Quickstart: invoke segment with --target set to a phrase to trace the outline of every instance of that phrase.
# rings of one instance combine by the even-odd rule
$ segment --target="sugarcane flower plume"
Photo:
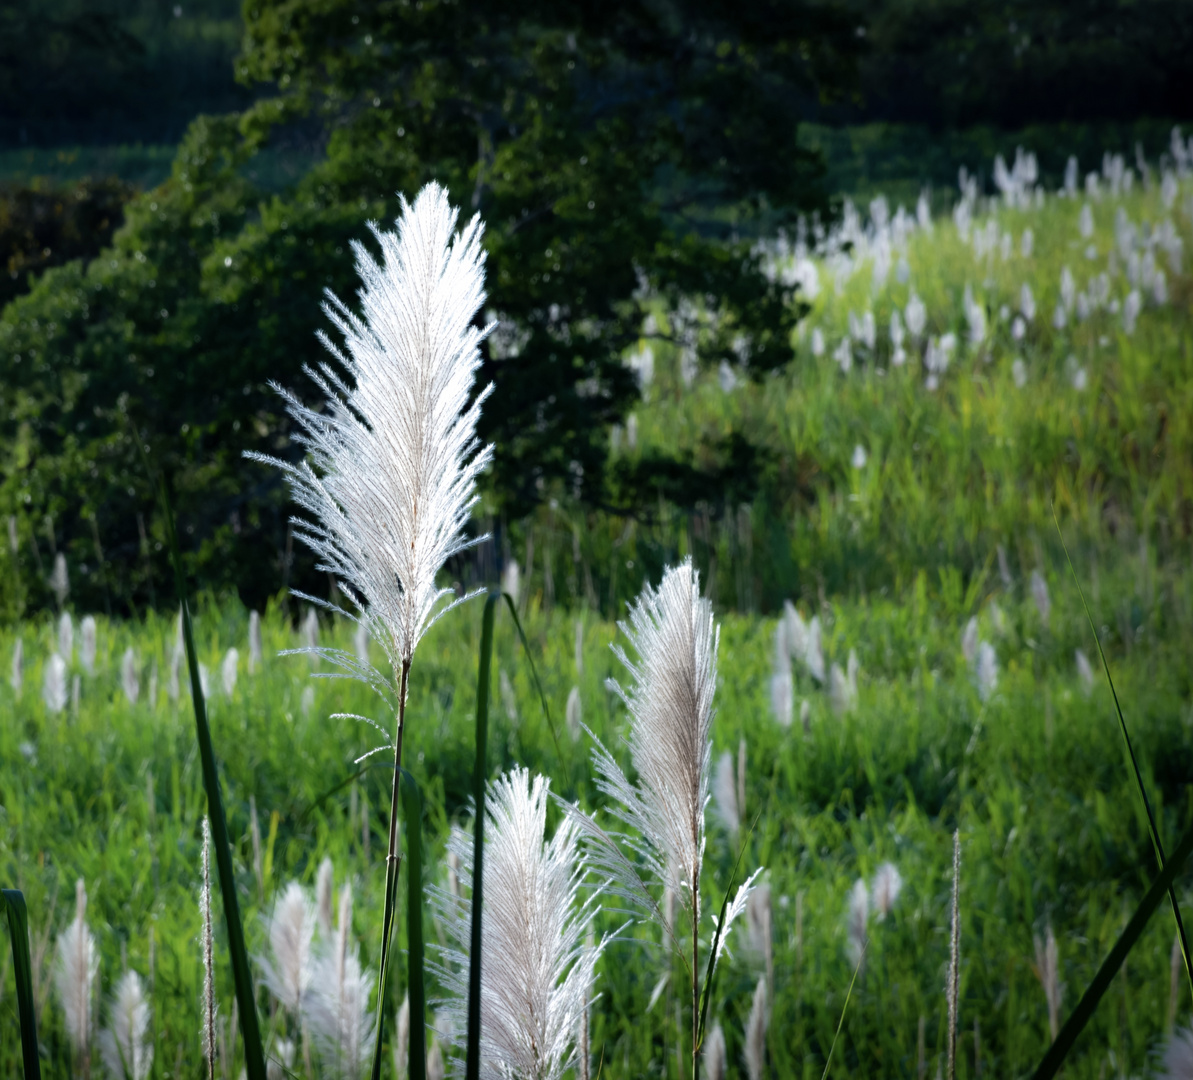
[[[93,988],[99,965],[99,954],[95,938],[86,921],[87,894],[82,880],[76,882],[76,917],[58,937],[55,984],[65,1017],[67,1033],[77,1054],[84,1057],[88,1052],[92,1027],[91,1007]]]
[[[666,570],[658,590],[648,584],[620,627],[637,656],[633,660],[617,645],[613,650],[632,678],[629,690],[612,681],[609,686],[620,696],[630,716],[629,750],[639,781],[632,785],[607,749],[597,739],[593,757],[599,789],[611,799],[611,812],[638,836],[610,834],[576,806],[569,811],[584,835],[594,867],[613,881],[611,888],[648,909],[676,943],[672,922],[665,919],[649,886],[661,885],[691,912],[694,925],[700,923],[699,883],[705,844],[705,810],[709,799],[712,719],[717,676],[716,659],[719,636],[709,601],[700,596],[699,577],[690,560]],[[718,951],[724,944],[731,920],[744,909],[750,882],[745,883],[729,908]],[[641,874],[634,858],[642,860],[646,875]]]
[[[580,897],[589,869],[579,849],[577,828],[571,818],[564,819],[549,842],[545,838],[549,780],[516,768],[490,785],[487,797],[482,936],[480,1074],[494,1079],[555,1080],[573,1066],[577,1057],[576,1036],[591,994],[596,964],[607,941],[585,942],[596,908]],[[450,996],[441,1015],[455,1028],[466,1028],[469,968],[470,901],[436,887],[433,900],[452,941],[438,966],[441,982]],[[471,838],[456,832],[450,842],[460,859],[462,885],[471,887],[473,859]]]
[[[300,1015],[313,972],[312,943],[316,920],[314,907],[300,884],[292,881],[276,904],[274,911],[265,921],[272,955],[261,960],[265,983],[278,1002],[296,1016]]]
[[[109,1006],[109,1025],[99,1035],[100,1056],[109,1075],[116,1080],[145,1080],[149,1075],[154,1055],[153,1044],[149,1037],[150,1009],[139,975],[131,970],[121,977]]]
[[[312,520],[296,521],[298,535],[337,579],[375,639],[382,645],[395,669],[409,661],[428,626],[452,605],[441,603],[451,590],[436,588],[435,577],[446,560],[472,544],[463,531],[476,502],[475,479],[491,460],[492,447],[479,447],[475,429],[488,386],[469,401],[480,360],[479,344],[494,327],[478,328],[472,320],[485,299],[481,221],[477,215],[455,235],[456,214],[444,189],[432,181],[409,205],[403,197],[395,232],[370,226],[383,254],[378,263],[360,242],[352,244],[362,282],[359,317],[329,291],[323,309],[344,340],[343,351],[321,332],[320,339],[345,371],[342,375],[326,361],[307,371],[327,397],[323,411],[307,408],[291,393],[276,385],[297,425],[296,440],[308,450],[308,460],[296,465],[255,454],[248,455],[286,470],[296,499]],[[321,649],[329,659],[367,678],[353,654]]]

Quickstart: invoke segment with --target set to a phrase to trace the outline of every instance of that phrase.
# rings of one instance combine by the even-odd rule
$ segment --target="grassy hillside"
[[[628,460],[742,430],[766,450],[759,496],[746,510],[668,512],[650,527],[546,515],[534,524],[520,602],[559,738],[557,751],[508,616],[499,619],[490,772],[521,763],[550,776],[556,793],[602,811],[588,763],[589,740],[566,719],[573,686],[582,719],[624,759],[625,715],[604,680],[619,673],[607,611],[634,581],[691,552],[724,612],[722,627],[714,763],[745,748],[744,818],[759,817],[743,862],[764,869],[773,902],[774,998],[768,1041],[771,1076],[820,1077],[853,971],[850,896],[890,861],[904,884],[889,913],[863,919],[870,946],[828,1073],[837,1078],[935,1076],[943,1053],[952,830],[962,837],[961,1077],[1027,1075],[1049,1044],[1049,1006],[1038,974],[1055,934],[1062,1020],[1126,921],[1152,874],[1149,842],[1092,638],[1055,537],[1055,506],[1109,657],[1163,835],[1170,844],[1193,819],[1193,706],[1187,660],[1193,640],[1193,575],[1189,575],[1190,405],[1190,182],[1159,175],[1128,190],[1112,161],[1094,193],[1039,198],[1021,170],[1000,203],[963,197],[957,215],[918,226],[879,204],[834,235],[775,242],[775,274],[816,286],[791,370],[752,386],[731,367],[687,379],[682,357],[645,337],[637,357],[647,400],[610,451]],[[173,619],[99,625],[94,674],[84,669],[77,612],[69,656],[52,620],[29,621],[0,631],[6,666],[21,641],[21,687],[0,685],[0,872],[29,898],[47,1076],[72,1075],[63,1014],[52,985],[54,938],[72,918],[74,881],[85,880],[99,952],[102,1003],[126,966],[150,981],[156,1076],[192,1075],[199,1053],[199,827],[204,803],[187,692],[172,696]],[[291,879],[311,887],[325,855],[356,891],[354,927],[367,965],[378,959],[387,776],[379,764],[345,785],[377,734],[341,711],[388,719],[359,684],[312,679],[307,657],[275,655],[302,642],[297,608],[266,613],[262,666],[249,673],[248,614],[235,603],[206,601],[197,617],[251,953],[268,953],[262,919]],[[466,821],[480,608],[474,604],[443,619],[421,647],[413,669],[407,759],[428,795],[429,876],[442,883],[448,829]],[[635,924],[605,954],[592,1041],[606,1077],[676,1076],[676,988],[653,928]],[[1131,1076],[1152,1068],[1172,1018],[1189,1021],[1188,986],[1173,965],[1171,914],[1159,910],[1066,1066],[1071,1077]],[[764,960],[742,927],[719,979],[714,1010],[729,1043],[730,1075],[743,1075],[743,1026]],[[734,860],[721,797],[710,811],[706,905],[718,903]],[[821,629],[825,680],[791,642],[796,619],[778,615],[786,598]],[[12,976],[5,968],[0,1067],[14,1073],[18,1041]],[[42,695],[53,651],[68,657],[64,709],[51,712]],[[301,1038],[262,988],[259,999],[271,1038]],[[231,1020],[231,975],[221,961],[217,981],[225,1024]],[[322,623],[320,637],[354,649],[350,626]],[[894,309],[905,332],[900,346],[889,332]],[[235,1048],[222,1073],[240,1074]],[[699,303],[685,313],[698,333]]]

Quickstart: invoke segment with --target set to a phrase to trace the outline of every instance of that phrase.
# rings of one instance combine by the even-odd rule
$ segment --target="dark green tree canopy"
[[[180,510],[200,570],[213,585],[234,584],[250,599],[274,590],[290,570],[285,491],[278,477],[240,458],[244,448],[295,454],[271,379],[310,394],[300,368],[321,355],[315,337],[325,288],[349,300],[356,285],[348,241],[364,236],[365,220],[392,221],[398,198],[436,177],[463,209],[485,218],[490,312],[503,324],[487,347],[482,378],[495,383],[481,434],[497,446],[485,502],[488,512],[517,518],[548,497],[594,504],[634,502],[633,477],[607,478],[608,426],[625,416],[639,392],[621,353],[644,335],[642,299],[694,299],[715,316],[696,342],[701,363],[730,358],[758,377],[787,362],[798,309],[789,290],[768,279],[750,245],[759,232],[824,205],[818,159],[796,146],[801,101],[848,91],[859,44],[853,21],[841,8],[813,3],[456,3],[249,2],[238,78],[277,88],[241,115],[195,122],[166,183],[132,203],[112,249],[90,263],[51,270],[0,321],[3,376],[4,502],[42,533],[45,514],[91,571],[82,583],[123,603],[150,601],[157,547],[137,441],[176,478]],[[291,189],[266,198],[252,178],[274,154],[297,146],[316,162]]]

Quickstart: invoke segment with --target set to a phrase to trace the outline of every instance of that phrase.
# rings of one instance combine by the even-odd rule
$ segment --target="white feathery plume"
[[[1039,570],[1033,570],[1030,581],[1030,590],[1042,622],[1047,626],[1050,618],[1051,604],[1047,583]]]
[[[315,926],[315,911],[303,888],[296,882],[291,882],[275,906],[274,913],[265,920],[272,956],[260,959],[266,985],[279,1003],[297,1017],[301,1015],[304,1000],[312,979],[312,942]]]
[[[520,592],[520,567],[516,560],[508,559],[504,566],[501,577],[501,583],[502,591],[510,596],[516,605],[518,601]]]
[[[59,608],[63,605],[69,592],[69,578],[65,556],[61,553],[56,553],[49,584],[56,597]]]
[[[121,667],[121,680],[124,693],[130,704],[136,704],[139,694],[140,687],[137,669],[136,657],[133,648],[129,647],[123,655]]]
[[[1088,696],[1094,687],[1095,677],[1089,659],[1080,647],[1075,653],[1075,661],[1078,674],[1082,684],[1083,692]]]
[[[630,714],[629,750],[639,783],[632,785],[607,749],[598,741],[593,756],[601,792],[612,799],[611,812],[643,839],[611,835],[575,807],[571,812],[589,843],[592,864],[613,880],[613,890],[646,907],[666,925],[658,906],[630,857],[641,856],[649,879],[662,884],[699,920],[699,899],[692,886],[699,882],[705,841],[704,812],[708,799],[718,635],[709,601],[700,597],[698,575],[689,559],[676,568],[667,569],[657,590],[648,584],[620,627],[638,656],[633,662],[618,645],[613,650],[634,680],[628,691],[612,680],[609,685],[621,698]]]
[[[211,904],[210,847],[210,824],[205,815],[202,824],[203,839],[202,852],[202,880],[200,894],[201,935],[204,972],[201,1033],[202,1049],[209,1079],[214,1080],[217,1043],[216,1034],[217,1004],[214,989],[214,941]]]
[[[726,751],[718,758],[713,785],[714,809],[730,836],[732,841],[736,843],[741,823],[737,795],[737,787],[732,753]]]
[[[962,636],[961,645],[963,655],[968,664],[973,665],[976,660],[979,631],[978,620],[974,615],[968,622]]]
[[[258,612],[254,610],[249,614],[248,640],[249,646],[248,669],[251,675],[263,664],[263,648],[262,644],[260,616]]]
[[[58,652],[69,666],[73,659],[73,623],[69,612],[62,612],[58,622]]]
[[[409,1062],[410,1008],[408,992],[404,997],[397,1015],[396,1026],[396,1036],[393,1046],[395,1080],[407,1080]]]
[[[830,669],[830,684],[829,691],[832,708],[839,715],[843,715],[851,710],[851,698],[849,681],[845,671],[834,661]]]
[[[983,703],[989,700],[997,687],[998,675],[997,655],[993,646],[988,642],[980,641],[978,647],[975,673],[979,698]]]
[[[96,941],[86,921],[87,894],[81,877],[76,884],[76,917],[58,937],[55,976],[55,984],[64,1013],[67,1033],[77,1056],[84,1061],[88,1059],[93,1022],[91,1007],[95,979],[98,971],[99,957]]]
[[[850,892],[847,914],[847,944],[850,960],[855,966],[860,964],[865,950],[868,938],[867,932],[869,913],[869,891],[864,880],[859,878],[855,883]]]
[[[770,687],[772,713],[779,724],[785,728],[790,728],[792,721],[794,690],[790,660],[791,655],[788,637],[788,620],[784,618],[778,621],[775,626]]]
[[[369,651],[369,629],[366,623],[358,623],[353,638],[353,651],[362,668],[367,669],[371,666]]]
[[[438,1039],[433,1039],[427,1052],[426,1067],[426,1074],[427,1080],[445,1080],[446,1074],[446,1067],[441,1046]]]
[[[474,480],[491,459],[491,447],[479,448],[474,429],[489,387],[469,401],[480,360],[478,345],[493,327],[478,330],[472,319],[484,301],[484,260],[479,215],[453,236],[457,216],[444,189],[432,181],[409,205],[404,198],[395,233],[370,226],[384,256],[379,265],[360,242],[352,244],[362,281],[360,318],[329,292],[323,310],[345,339],[343,352],[322,333],[320,339],[345,370],[346,379],[327,362],[307,371],[327,396],[327,409],[310,410],[279,386],[311,460],[297,465],[250,454],[287,472],[296,502],[312,516],[295,531],[335,576],[397,670],[408,664],[428,625],[454,604],[440,605],[452,590],[436,588],[434,577],[447,559],[471,545],[463,532],[477,499]],[[343,656],[328,656],[345,666]]]
[[[763,883],[750,893],[746,907],[746,921],[751,952],[762,961],[766,976],[767,987],[774,986],[773,915],[771,889],[769,884]]]
[[[93,616],[87,615],[81,623],[80,660],[85,672],[90,676],[94,675],[97,650],[97,623]]]
[[[785,600],[784,605],[783,619],[785,631],[785,639],[791,660],[797,659],[803,662],[807,654],[809,629],[799,612],[790,600]]]
[[[71,708],[73,713],[77,716],[81,697],[81,677],[77,674],[73,676],[71,683]]]
[[[567,699],[565,713],[566,725],[573,742],[577,742],[580,738],[582,725],[582,710],[579,686],[572,686]]]
[[[549,843],[544,840],[549,780],[516,768],[490,785],[486,801],[486,847],[482,935],[480,1068],[482,1077],[555,1080],[576,1064],[578,1027],[590,1000],[596,965],[606,941],[590,945],[584,940],[597,908],[578,899],[589,868],[578,847],[578,832],[573,817],[564,818]],[[454,945],[446,950],[438,974],[450,997],[443,1013],[454,1027],[467,1023],[470,923],[468,902],[438,887],[431,894]],[[461,860],[461,876],[471,885],[472,854],[470,838],[456,831],[449,842]]]
[[[1035,958],[1034,970],[1045,992],[1051,1038],[1055,1041],[1059,1032],[1059,1017],[1063,987],[1059,980],[1059,964],[1057,943],[1052,927],[1048,924],[1044,937],[1033,935]]]
[[[499,685],[503,710],[507,720],[513,728],[518,722],[518,716],[515,693],[508,675],[504,669],[499,669]]]
[[[808,626],[807,646],[804,658],[808,671],[817,682],[823,684],[826,676],[821,636],[821,627],[819,617],[814,615]]]
[[[727,1069],[727,1057],[725,1040],[722,1025],[718,1022],[713,1027],[705,1041],[704,1048],[704,1058],[705,1080],[725,1080]]]
[[[767,985],[765,979],[760,979],[754,991],[752,1006],[746,1024],[744,1054],[749,1080],[760,1080],[765,1071],[766,1053],[766,1035],[768,1024],[767,1001]]]
[[[369,1057],[375,1029],[375,1020],[368,1008],[370,977],[361,967],[357,946],[351,935],[352,899],[351,886],[346,883],[341,889],[336,933],[320,958],[313,991],[305,1001],[308,1021],[325,1068],[335,1077],[357,1078]]]
[[[54,653],[47,659],[43,672],[43,689],[42,694],[44,703],[48,711],[52,713],[59,713],[65,708],[67,700],[66,663],[60,655]]]
[[[313,652],[318,649],[319,635],[319,620],[316,611],[312,607],[307,609],[307,613],[301,625],[300,632],[304,651]]]
[[[578,677],[583,674],[583,659],[584,629],[583,620],[577,619],[575,623],[574,658],[576,672]]]
[[[316,911],[320,936],[323,941],[330,941],[333,929],[333,913],[334,867],[331,859],[327,855],[320,864],[317,873],[315,894],[316,898]]]
[[[10,683],[15,697],[20,698],[23,686],[23,640],[18,638],[13,649],[10,671]]]
[[[223,694],[227,697],[232,697],[235,691],[238,671],[239,653],[235,647],[230,647],[225,654],[221,666],[221,678]]]
[[[136,972],[128,971],[121,977],[109,1006],[109,1026],[100,1033],[98,1042],[102,1061],[112,1080],[147,1080],[155,1053],[149,1037],[150,1007],[145,997],[140,977]]]
[[[1166,1045],[1163,1061],[1163,1070],[1160,1074],[1161,1080],[1193,1080],[1193,1027],[1185,1027],[1175,1032]]]
[[[892,911],[903,885],[902,877],[895,865],[888,861],[880,865],[874,876],[871,891],[871,899],[876,916],[881,922]]]
[[[266,1074],[267,1080],[284,1080],[293,1075],[293,1067],[297,1049],[295,1043],[291,1040],[278,1037],[274,1043],[266,1064]]]

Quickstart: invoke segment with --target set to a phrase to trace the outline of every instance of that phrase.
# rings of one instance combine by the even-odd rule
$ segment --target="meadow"
[[[1129,183],[1126,165],[1109,157],[1092,182],[1076,177],[1067,194],[1038,195],[1027,159],[1005,171],[998,198],[964,188],[950,216],[848,209],[837,230],[772,242],[775,276],[802,283],[810,304],[789,369],[753,385],[728,364],[704,374],[654,332],[681,323],[696,335],[709,317],[697,300],[680,313],[648,305],[636,365],[645,402],[609,447],[613,457],[643,457],[652,445],[695,446],[701,433],[747,429],[774,448],[778,476],[751,507],[663,514],[649,527],[550,508],[528,528],[518,600],[551,715],[548,721],[508,613],[498,616],[489,775],[519,764],[549,776],[555,794],[601,812],[581,721],[618,753],[626,713],[605,683],[623,674],[612,653],[618,570],[657,579],[661,565],[691,553],[715,600],[722,628],[705,903],[719,905],[741,843],[745,870],[763,869],[771,906],[735,927],[712,1007],[728,1046],[729,1075],[747,1075],[744,1032],[758,976],[773,969],[766,1075],[813,1077],[823,1074],[863,941],[868,941],[828,1075],[931,1077],[943,1072],[953,830],[962,837],[959,1077],[1028,1075],[1154,876],[1150,842],[1094,642],[1053,526],[1054,508],[1102,638],[1163,836],[1171,844],[1193,818],[1193,714],[1187,665],[1193,622],[1187,519],[1191,464],[1189,279],[1181,260],[1193,226],[1186,158]],[[76,1076],[52,975],[55,936],[71,921],[75,880],[83,879],[100,953],[97,1017],[123,970],[143,976],[152,1010],[153,1076],[200,1073],[200,822],[206,807],[184,674],[175,693],[176,618],[169,612],[120,623],[97,619],[95,664],[83,663],[78,612],[68,651],[50,614],[0,629],[0,655],[22,654],[21,676],[1,686],[2,870],[27,896],[46,1075]],[[269,956],[264,920],[292,880],[312,890],[325,857],[356,895],[352,926],[365,966],[377,971],[390,774],[378,758],[355,764],[379,737],[347,712],[391,723],[362,684],[318,679],[308,656],[277,656],[312,639],[308,611],[281,594],[261,620],[262,654],[250,672],[249,614],[232,598],[202,597],[195,617],[251,955]],[[406,762],[424,788],[428,878],[447,885],[446,838],[468,820],[480,607],[476,601],[433,627],[412,668]],[[591,1036],[593,1076],[683,1076],[681,987],[655,927],[636,921],[608,946],[598,972]],[[1168,908],[1159,909],[1066,1065],[1073,1077],[1137,1076],[1157,1069],[1165,1037],[1189,1011]],[[216,922],[221,1076],[240,1076],[231,983]],[[15,1075],[19,1056],[12,975],[5,969],[0,1067]],[[270,1043],[301,1037],[263,986],[257,997]],[[318,641],[358,650],[351,625],[323,618]],[[42,691],[53,653],[67,661],[60,702]],[[598,925],[612,932],[626,922],[612,898]],[[897,868],[899,889],[873,888],[886,863]],[[439,1027],[443,1053],[451,1059],[460,1037]],[[317,1049],[295,1075],[323,1075]]]

